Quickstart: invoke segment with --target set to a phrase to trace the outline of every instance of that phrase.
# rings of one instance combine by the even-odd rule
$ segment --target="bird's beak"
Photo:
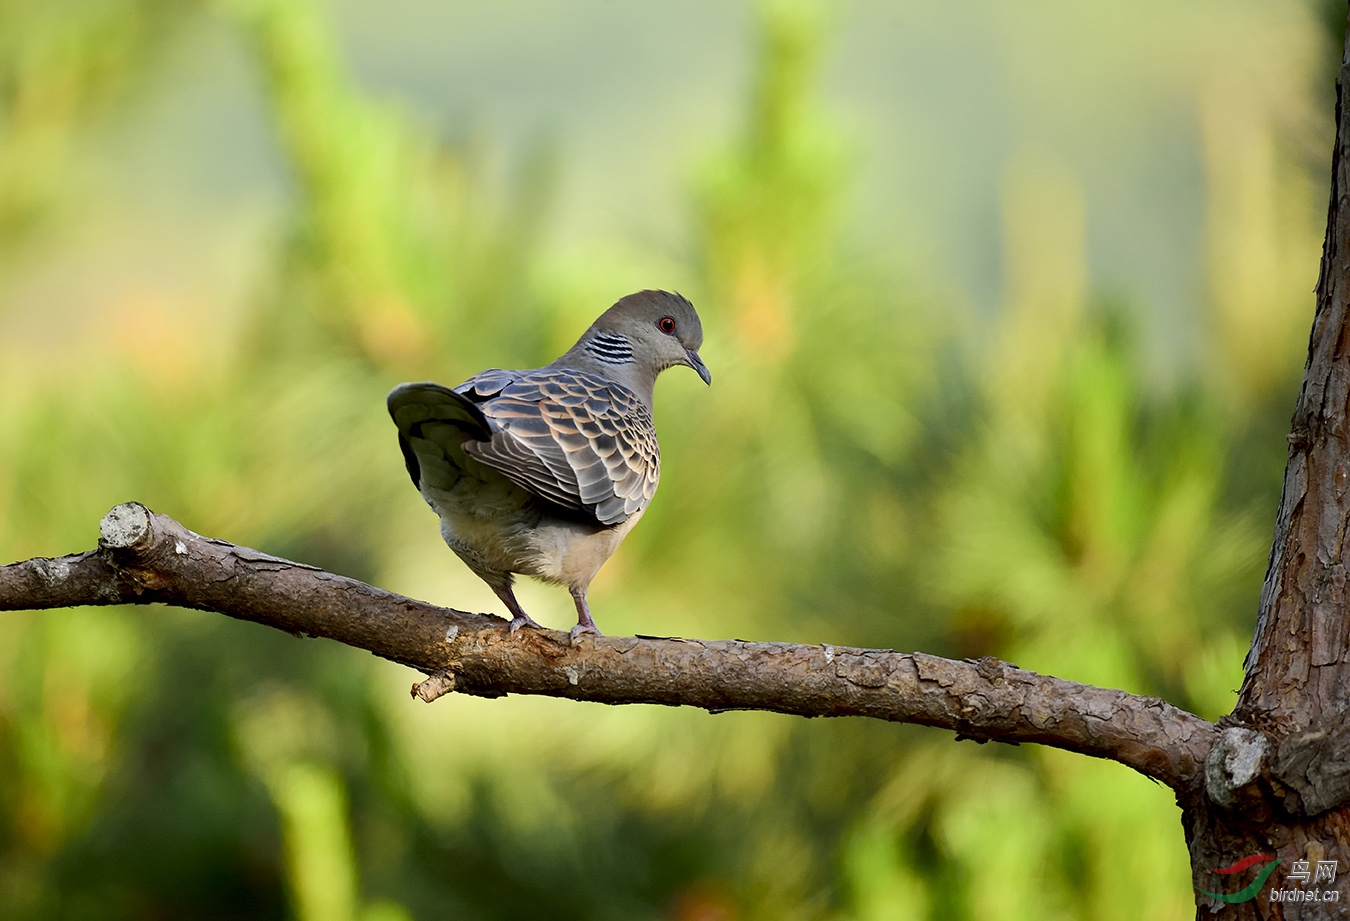
[[[711,373],[704,363],[696,350],[692,349],[686,349],[687,365],[693,369],[707,385],[711,385]]]

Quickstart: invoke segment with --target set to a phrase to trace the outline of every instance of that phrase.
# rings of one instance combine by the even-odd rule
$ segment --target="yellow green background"
[[[440,543],[435,520],[408,482],[382,398],[394,383],[546,363],[618,296],[647,286],[680,289],[700,308],[714,387],[677,368],[657,388],[665,476],[653,507],[594,585],[591,605],[606,632],[845,644],[1007,659],[1027,669],[1163,697],[1211,719],[1230,710],[1252,628],[1313,303],[1329,172],[1332,90],[1344,13],[1333,2],[804,2],[641,4],[578,0],[441,3],[430,0],[0,0],[0,560],[88,550],[106,509],[133,498],[198,530],[454,607],[500,612],[498,602]],[[880,723],[450,696],[429,707],[408,699],[413,673],[359,651],[209,615],[151,607],[0,614],[0,916],[25,919],[842,919],[1148,919],[1192,916],[1190,869],[1171,792],[1117,765],[1041,748],[955,743],[948,733]],[[525,586],[525,608],[555,628],[572,622],[565,591]]]

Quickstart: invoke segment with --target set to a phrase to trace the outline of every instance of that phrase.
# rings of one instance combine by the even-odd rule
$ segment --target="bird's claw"
[[[574,645],[580,636],[587,634],[598,636],[603,636],[598,628],[591,624],[579,623],[570,629],[569,635],[570,641]]]
[[[528,615],[522,614],[513,618],[510,622],[508,628],[509,633],[513,635],[520,629],[527,626],[537,629],[544,629]]]

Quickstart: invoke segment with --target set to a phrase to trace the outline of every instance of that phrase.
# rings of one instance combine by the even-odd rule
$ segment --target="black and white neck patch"
[[[634,357],[631,343],[626,337],[617,334],[598,332],[584,345],[584,351],[589,355],[602,363],[617,365],[629,363]]]

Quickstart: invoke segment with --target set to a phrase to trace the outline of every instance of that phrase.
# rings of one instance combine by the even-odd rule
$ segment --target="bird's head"
[[[652,379],[664,369],[678,365],[691,367],[707,385],[711,383],[711,374],[697,352],[703,341],[701,321],[692,304],[680,294],[657,290],[644,290],[622,298],[599,317],[576,347],[598,362],[619,365],[627,360]]]

